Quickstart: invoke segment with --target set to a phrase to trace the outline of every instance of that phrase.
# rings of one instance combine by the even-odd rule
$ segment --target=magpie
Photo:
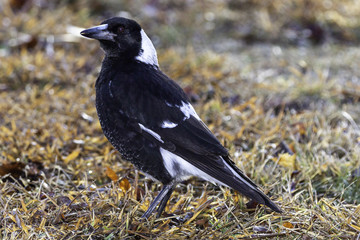
[[[161,215],[177,183],[195,176],[211,182],[232,188],[258,203],[266,205],[276,212],[283,211],[263,193],[242,171],[238,169],[230,158],[228,151],[217,139],[196,113],[181,87],[161,71],[159,67],[156,50],[153,44],[145,32],[135,20],[119,17],[115,17],[104,21],[99,25],[82,31],[81,35],[88,38],[97,39],[105,53],[100,73],[95,83],[96,95],[96,109],[103,132],[109,141],[120,153],[123,159],[129,161],[148,176],[153,179],[160,181],[164,186],[142,217],[147,218],[154,212],[157,206],[157,218]]]

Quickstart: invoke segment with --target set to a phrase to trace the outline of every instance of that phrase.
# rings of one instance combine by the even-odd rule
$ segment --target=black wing
[[[121,91],[125,80],[123,78],[122,86],[114,86],[112,94],[121,107],[121,112],[129,118],[129,127],[140,133],[146,138],[156,143],[161,147],[181,157],[197,168],[214,178],[223,184],[233,188],[246,196],[279,212],[281,211],[254,183],[235,166],[228,156],[228,152],[199,118],[188,101],[186,96],[181,88],[164,74],[159,71],[148,72],[156,76],[151,76],[152,82],[146,82],[146,79],[137,82],[129,78],[128,88],[126,88],[126,92]]]
[[[120,112],[129,119],[128,125],[138,131],[144,132],[149,137],[153,136],[139,127],[139,124],[161,136],[167,150],[173,151],[173,147],[181,147],[197,154],[212,155],[210,154],[223,155],[227,155],[228,151],[224,148],[203,122],[199,120],[182,89],[176,83],[170,79],[160,71],[153,69],[141,68],[136,70],[138,78],[132,75],[122,74],[121,81],[115,80],[109,83],[109,91],[114,101],[114,106],[118,107]],[[174,127],[166,127],[164,123],[171,123]],[[158,143],[158,139],[152,139]]]

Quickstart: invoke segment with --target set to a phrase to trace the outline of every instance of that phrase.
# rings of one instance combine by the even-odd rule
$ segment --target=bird
[[[157,218],[161,216],[176,185],[194,176],[213,183],[232,188],[247,197],[259,203],[267,206],[277,213],[283,211],[263,193],[258,186],[239,169],[231,159],[228,151],[219,141],[204,123],[196,112],[182,88],[173,80],[160,70],[156,50],[152,42],[140,25],[134,20],[121,17],[114,17],[104,21],[99,25],[83,30],[80,34],[85,37],[98,40],[105,54],[99,75],[95,84],[96,98],[95,103],[98,116],[104,135],[125,160],[130,162],[147,176],[162,183],[163,187],[159,193],[142,216],[147,219],[157,210]]]

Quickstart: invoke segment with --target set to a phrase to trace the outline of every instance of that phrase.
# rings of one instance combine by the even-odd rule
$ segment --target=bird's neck
[[[142,66],[142,67],[146,67],[153,68],[159,70],[159,69],[158,65],[154,65],[146,63],[140,61],[136,58],[131,58],[119,56],[105,55],[105,57],[102,64],[102,70],[110,67],[113,69],[117,69],[117,70],[126,72],[130,72]]]
[[[126,67],[126,66],[135,64],[136,62],[135,58],[131,58],[115,55],[108,55],[106,54],[104,59],[103,61],[102,68],[104,68],[106,66],[111,66],[116,69],[120,67]]]

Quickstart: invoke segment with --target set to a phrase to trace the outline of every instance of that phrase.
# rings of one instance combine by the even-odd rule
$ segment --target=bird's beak
[[[114,41],[114,38],[115,34],[111,33],[108,29],[108,24],[104,24],[83,30],[80,34],[85,37],[100,40],[105,40]]]

